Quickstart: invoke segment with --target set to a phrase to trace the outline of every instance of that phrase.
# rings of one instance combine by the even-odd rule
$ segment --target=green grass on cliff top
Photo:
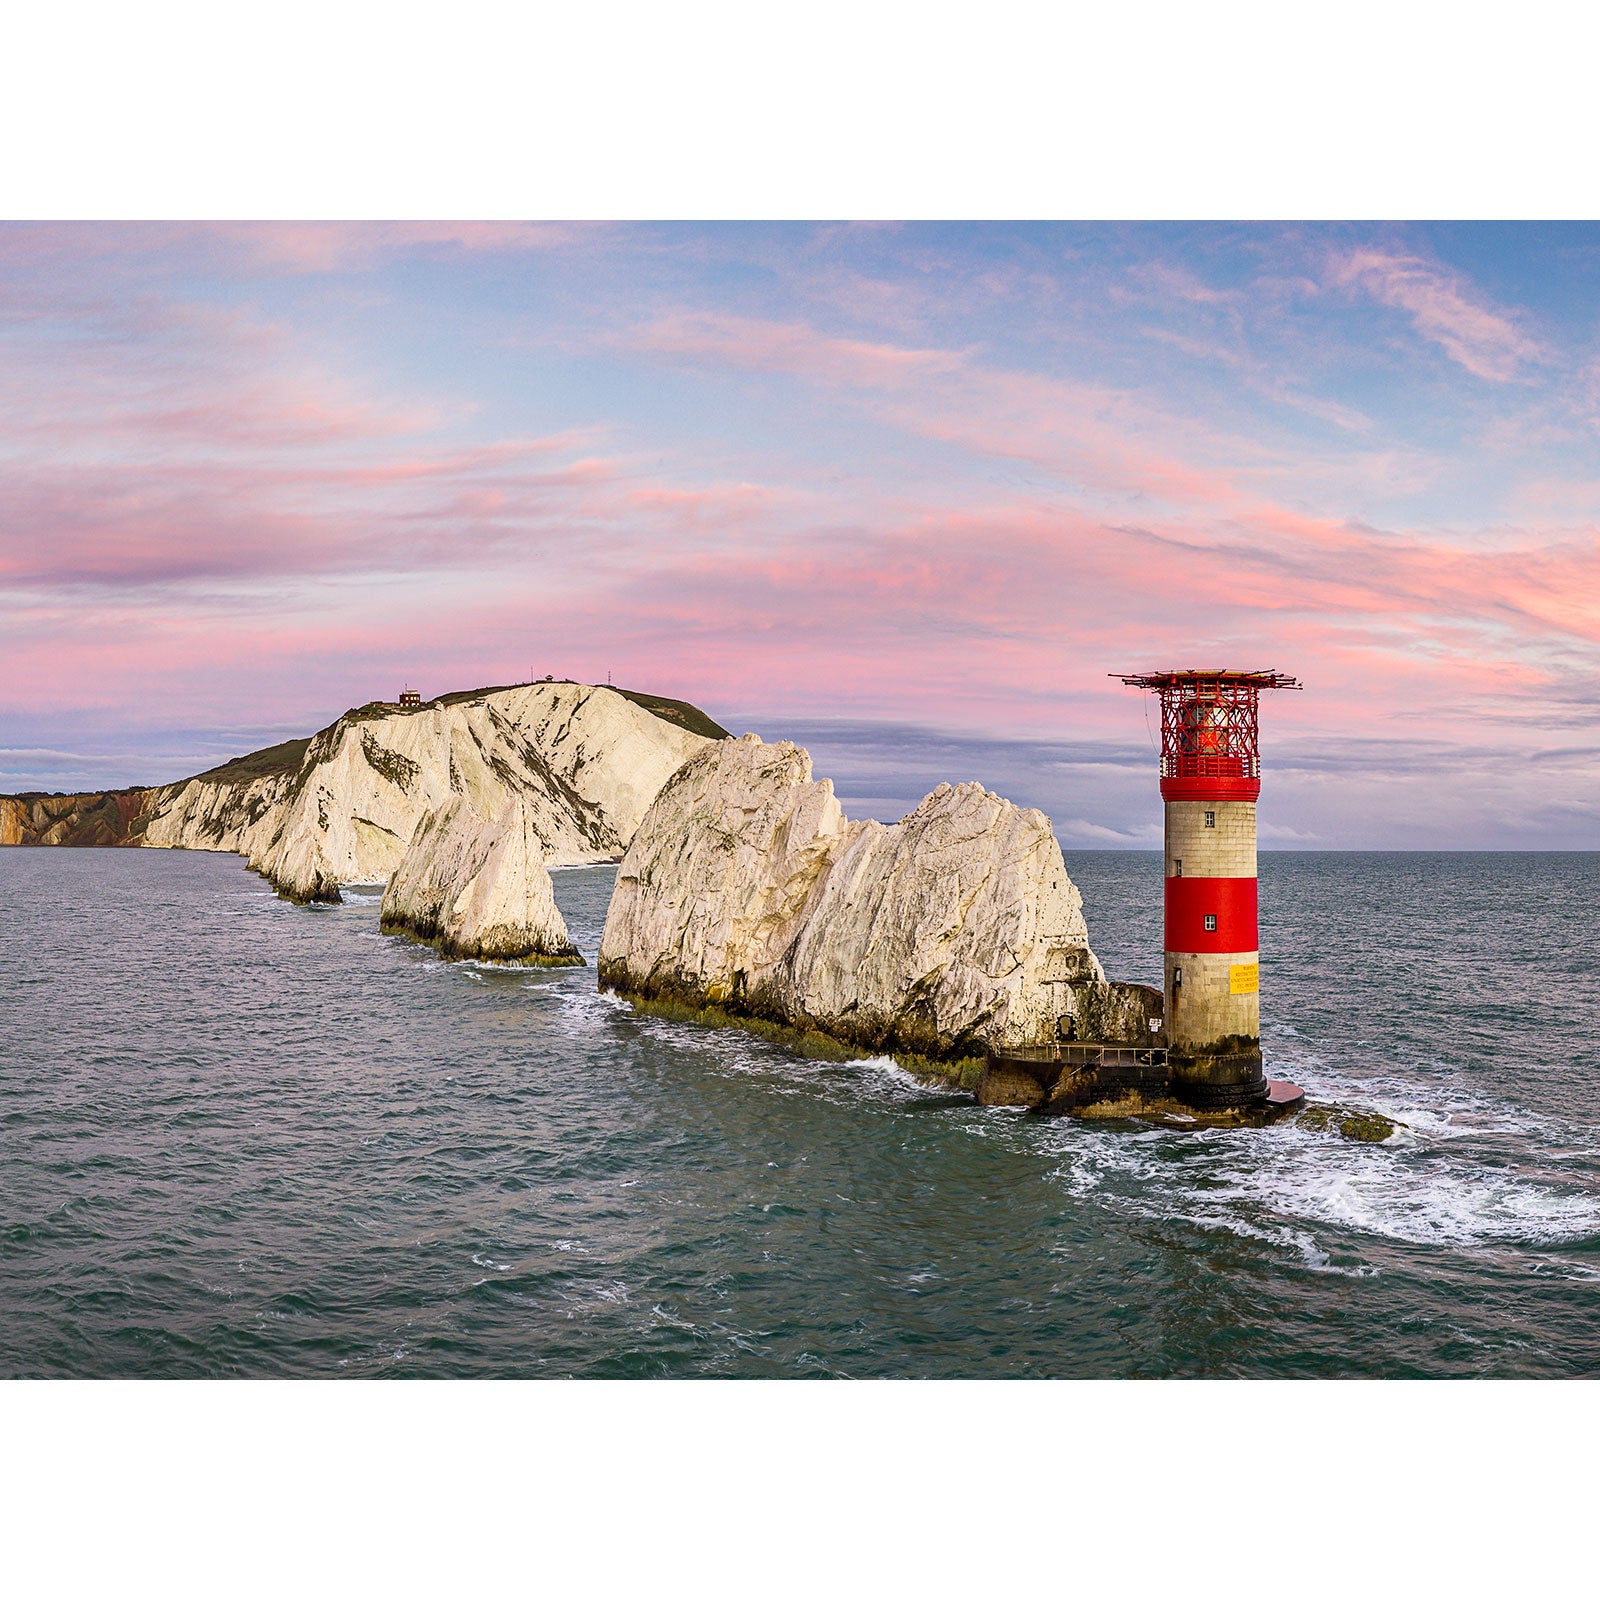
[[[661,719],[706,738],[723,739],[732,735],[693,704],[679,700],[652,695],[611,685],[615,692]],[[535,683],[506,685],[455,692],[439,696],[426,704],[457,705],[491,694],[507,692],[512,689],[539,686]],[[575,680],[552,680],[559,682],[571,682]]]
[[[310,741],[309,737],[289,740],[230,760],[195,776],[204,779],[244,783],[258,778],[298,769]]]

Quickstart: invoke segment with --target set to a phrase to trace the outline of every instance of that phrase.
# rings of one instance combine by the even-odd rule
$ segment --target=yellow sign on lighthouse
[[[1230,967],[1230,993],[1238,995],[1255,993],[1259,992],[1259,962],[1245,964],[1235,964]]]

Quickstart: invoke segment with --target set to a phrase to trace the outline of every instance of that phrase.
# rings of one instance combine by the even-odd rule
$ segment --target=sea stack
[[[1270,1095],[1260,1049],[1256,805],[1261,790],[1257,700],[1263,690],[1301,688],[1293,678],[1271,671],[1185,670],[1118,676],[1126,684],[1158,693],[1162,711],[1161,791],[1165,808],[1165,1017],[1171,1087],[1177,1098],[1197,1108],[1217,1109],[1258,1104]]]
[[[526,801],[513,799],[491,820],[480,815],[465,796],[459,796],[423,817],[383,896],[379,920],[383,930],[434,944],[447,958],[489,960],[548,966],[583,965],[553,898],[553,888]]]

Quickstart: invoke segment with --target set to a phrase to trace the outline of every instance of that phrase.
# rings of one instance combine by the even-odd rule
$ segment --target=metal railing
[[[1162,754],[1160,775],[1164,778],[1225,778],[1260,779],[1260,756],[1255,753],[1232,755],[1177,754]]]

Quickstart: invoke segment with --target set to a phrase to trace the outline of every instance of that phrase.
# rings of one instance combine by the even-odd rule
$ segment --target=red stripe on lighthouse
[[[1256,877],[1223,878],[1169,877],[1165,881],[1165,947],[1166,951],[1201,953],[1242,953],[1258,950],[1258,885]],[[1205,928],[1208,915],[1216,918],[1214,931]]]

